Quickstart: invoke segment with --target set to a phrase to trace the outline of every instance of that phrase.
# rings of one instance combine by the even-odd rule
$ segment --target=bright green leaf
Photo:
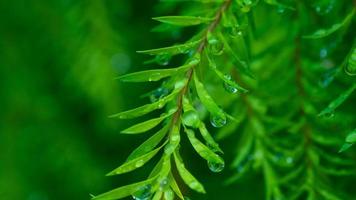
[[[204,123],[201,123],[199,127],[200,132],[202,136],[206,142],[209,147],[214,151],[216,152],[223,153],[223,152],[220,148],[218,144],[211,135],[208,131]]]
[[[127,161],[128,161],[132,160],[149,152],[155,148],[161,141],[167,133],[169,126],[170,125],[167,125],[164,127],[148,139],[137,148],[133,151],[127,159]]]
[[[224,160],[218,155],[216,154],[206,146],[198,140],[195,136],[194,131],[193,131],[189,129],[185,129],[185,131],[187,134],[191,144],[192,144],[193,147],[200,156],[206,160],[212,163],[220,164],[224,164]]]
[[[203,23],[207,23],[213,20],[212,18],[208,18],[191,16],[161,16],[163,17],[158,17],[152,18],[155,20],[160,22],[169,24],[173,25],[182,26],[191,26],[198,25]]]
[[[163,116],[156,118],[148,120],[149,121],[142,122],[138,124],[132,126],[122,131],[121,132],[121,133],[126,134],[136,134],[143,133],[150,130],[155,127],[172,114],[174,113],[174,111],[170,111],[172,112],[168,114],[164,114]]]
[[[179,173],[185,183],[192,189],[200,193],[206,193],[204,188],[202,184],[185,168],[184,164],[181,159],[180,161],[180,157],[178,154],[177,156],[178,152],[175,152],[174,155],[176,166]]]
[[[131,195],[135,192],[141,187],[151,184],[155,179],[156,177],[149,179],[144,181],[128,185],[121,187],[115,189],[99,195],[92,198],[92,200],[114,200],[126,197]]]
[[[117,78],[119,80],[125,82],[145,82],[150,81],[148,82],[154,81],[158,81],[164,78],[169,77],[175,75],[177,75],[177,73],[182,73],[188,70],[192,65],[188,63],[189,64],[184,65],[180,67],[168,69],[158,69],[142,71],[124,75]]]
[[[183,54],[185,53],[199,44],[202,40],[203,39],[198,39],[198,40],[186,42],[187,43],[172,46],[154,49],[139,51],[136,52],[141,53],[151,55],[170,54],[169,55]]]
[[[205,89],[203,84],[199,81],[196,75],[196,73],[194,73],[194,77],[193,77],[195,84],[196,90],[200,100],[202,103],[210,113],[214,116],[215,116],[226,119],[224,112],[215,102]]]
[[[141,167],[146,163],[159,152],[159,151],[163,146],[163,145],[148,153],[133,159],[125,162],[124,164],[107,174],[109,176],[121,174],[129,172]]]

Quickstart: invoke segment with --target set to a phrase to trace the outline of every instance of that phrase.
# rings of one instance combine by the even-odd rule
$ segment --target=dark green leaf
[[[303,36],[303,38],[310,39],[317,39],[329,36],[330,35],[346,25],[351,21],[355,12],[355,9],[353,9],[351,13],[347,15],[345,19],[341,22],[333,25],[333,26],[328,29],[321,29],[317,31],[311,35]]]
[[[356,88],[356,84],[353,84],[351,87],[344,92],[336,99],[329,104],[324,110],[319,113],[319,116],[324,116],[332,114],[336,108],[340,106],[352,93]]]

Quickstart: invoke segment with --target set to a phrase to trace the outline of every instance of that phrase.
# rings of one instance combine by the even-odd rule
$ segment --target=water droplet
[[[229,27],[228,28],[228,32],[231,37],[234,38],[238,37],[243,35],[243,28],[241,26],[237,25]]]
[[[175,89],[179,89],[184,87],[186,83],[186,79],[182,79],[178,81],[175,83]]]
[[[323,115],[326,119],[330,119],[334,117],[335,116],[334,112],[330,112],[326,113]]]
[[[150,97],[149,95],[150,100],[152,103],[157,101],[162,98],[168,95],[169,94],[169,90],[167,88],[161,87],[159,88],[155,89],[157,90],[152,91]]]
[[[209,45],[209,50],[212,54],[217,55],[222,55],[224,50],[224,44],[216,38],[215,37],[211,37],[208,41]]]
[[[251,10],[252,2],[251,0],[244,0],[241,5],[241,11],[246,13],[250,11]]]
[[[217,163],[208,161],[208,166],[211,171],[216,173],[220,172],[224,169],[225,165],[224,163]]]
[[[189,187],[191,188],[195,188],[200,184],[198,182],[194,181],[190,183],[189,182]]]
[[[135,165],[137,168],[143,166],[144,165],[144,161],[142,160],[140,160],[136,162]]]
[[[171,136],[171,140],[172,142],[176,142],[180,140],[180,135],[173,135],[175,136]]]
[[[283,6],[279,5],[277,8],[277,13],[282,14],[285,12],[286,8]]]
[[[321,4],[315,6],[315,11],[320,15],[325,15],[329,13],[333,10],[335,1],[333,0],[329,1],[325,1],[325,3],[321,3]]]
[[[223,114],[222,114],[218,116],[211,115],[210,117],[210,121],[212,125],[213,126],[217,128],[221,127],[225,125],[227,121],[226,116]]]
[[[164,149],[164,153],[168,155],[172,154],[175,149],[175,145],[169,143],[169,144],[166,145]]]
[[[163,191],[167,190],[169,187],[169,179],[167,178],[163,178],[160,182],[160,190]]]
[[[137,191],[132,194],[133,199],[136,200],[149,200],[152,194],[151,191],[151,185],[147,185],[140,187]]]
[[[236,87],[231,84],[227,82],[223,82],[223,86],[226,91],[233,94],[234,93],[238,92],[238,89]],[[232,77],[229,75],[225,75],[225,78],[228,80],[232,81]]]
[[[155,59],[158,64],[161,65],[165,66],[168,65],[171,58],[171,56],[170,55],[166,53],[161,53],[163,54],[158,54]]]
[[[328,53],[328,50],[326,48],[322,48],[319,53],[320,58],[322,58],[322,59],[327,57]]]
[[[167,200],[173,200],[174,198],[174,193],[171,189],[167,189],[164,193],[164,199]]]
[[[196,128],[200,125],[200,121],[199,116],[197,112],[198,111],[192,110],[190,110],[186,112],[185,111],[182,117],[182,120],[185,125],[191,127]]]
[[[330,84],[334,79],[334,73],[326,72],[328,73],[323,74],[319,81],[319,83],[320,87],[325,88],[329,86]]]
[[[286,160],[287,165],[288,164],[292,164],[294,161],[293,157],[287,157]]]

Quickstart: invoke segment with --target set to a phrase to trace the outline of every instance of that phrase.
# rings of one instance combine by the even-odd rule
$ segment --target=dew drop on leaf
[[[159,88],[158,88],[152,92],[150,96],[149,95],[150,100],[152,103],[155,102],[169,94],[169,90],[166,88],[161,87]]]
[[[198,111],[192,110],[190,110],[186,112],[185,111],[182,117],[182,120],[185,125],[191,127],[196,128],[200,125],[200,121],[199,116],[197,112]]]
[[[164,149],[164,153],[168,155],[172,154],[175,148],[176,147],[172,144],[167,144]]]
[[[213,37],[208,40],[209,46],[209,51],[214,55],[222,55],[224,51],[224,44],[216,38],[214,37]]]
[[[168,65],[171,58],[171,56],[170,55],[166,53],[161,53],[163,54],[158,54],[155,59],[158,64],[164,66]]]
[[[228,27],[228,32],[231,37],[234,38],[238,37],[243,35],[243,29],[238,25],[234,26]]]
[[[322,59],[326,58],[328,54],[328,50],[326,48],[322,48],[319,53],[320,58]]]
[[[144,185],[146,186],[139,187],[137,191],[132,194],[133,199],[136,200],[149,200],[151,197],[151,185]]]
[[[217,163],[208,161],[208,166],[211,171],[216,173],[220,172],[224,169],[225,165],[224,163]]]
[[[286,10],[284,6],[279,5],[277,8],[277,13],[281,14],[285,13],[285,9]]]
[[[244,0],[242,3],[241,7],[241,11],[246,13],[250,11],[252,5],[252,1],[250,0]]]
[[[325,117],[326,119],[330,119],[334,117],[335,116],[334,112],[329,112],[327,113],[326,113],[322,116]]]
[[[232,85],[226,82],[223,82],[224,89],[229,93],[232,93],[233,94],[238,92],[238,89]],[[232,79],[230,75],[225,75],[225,78],[229,80],[233,80]]]
[[[225,115],[221,115],[217,116],[211,115],[210,117],[210,121],[212,125],[213,126],[217,128],[219,128],[225,125],[226,125],[227,120]]]
[[[140,160],[136,162],[135,165],[137,168],[143,166],[144,162],[143,160]]]
[[[159,187],[160,185],[160,190],[163,191],[167,190],[169,187],[169,182],[168,178],[163,178],[160,182]]]

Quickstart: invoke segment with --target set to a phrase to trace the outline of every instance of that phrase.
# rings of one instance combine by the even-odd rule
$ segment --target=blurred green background
[[[71,199],[82,200],[90,198],[89,193],[98,194],[122,185],[145,179],[151,166],[122,176],[105,177],[105,174],[123,162],[126,156],[148,136],[130,136],[120,135],[119,131],[128,125],[126,121],[120,121],[108,118],[109,115],[144,103],[147,99],[138,98],[141,94],[150,90],[148,85],[134,85],[120,84],[113,78],[129,71],[142,70],[145,57],[136,54],[135,50],[164,46],[159,42],[163,37],[149,31],[157,24],[150,20],[158,12],[157,1],[149,0],[105,0],[101,1],[93,0],[80,1],[70,0],[44,1],[36,0],[30,1],[18,0],[16,1],[0,1],[0,141],[0,200],[44,200]],[[253,181],[254,188],[248,187],[252,185],[238,183],[228,187],[223,187],[223,180],[229,174],[212,174],[204,162],[195,155],[189,155],[188,149],[184,156],[193,172],[206,186],[209,195],[200,195],[193,193],[181,186],[192,199],[235,199],[236,195],[243,199],[262,199],[262,184],[260,174],[243,181]]]

